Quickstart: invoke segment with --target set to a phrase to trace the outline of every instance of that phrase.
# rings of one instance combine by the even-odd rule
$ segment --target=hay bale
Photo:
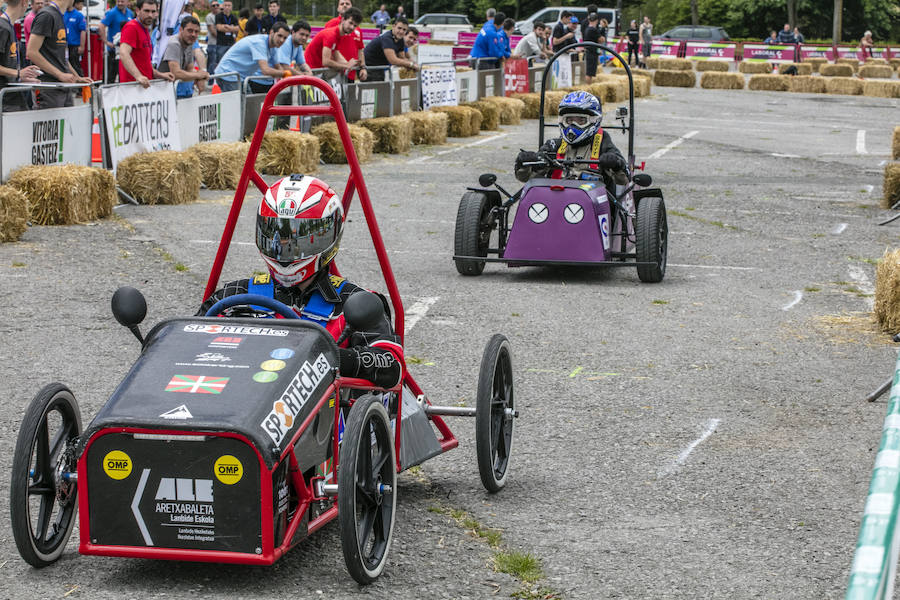
[[[738,69],[740,73],[749,74],[767,74],[773,72],[773,66],[771,63],[763,62],[756,62],[742,61],[738,63]]]
[[[863,83],[861,80],[851,77],[830,77],[826,79],[826,91],[830,94],[857,95],[862,95]]]
[[[114,175],[105,169],[67,164],[51,166],[38,166],[30,165],[19,168],[11,174],[8,183],[27,196],[30,209],[30,219],[33,223],[41,225],[64,225],[87,222],[109,215],[117,201]]]
[[[464,106],[443,106],[439,107],[432,107],[432,111],[444,113],[448,115],[448,136],[453,137],[467,137],[476,136],[479,134],[482,117],[480,112],[472,107]]]
[[[874,65],[887,65],[888,63],[887,59],[881,58],[867,58],[865,62],[865,64]]]
[[[855,58],[839,58],[835,60],[835,64],[840,65],[846,65],[850,67],[855,73],[859,67],[859,60]]]
[[[900,57],[896,57],[898,58],[893,58],[889,59],[888,64],[895,69],[900,69]]]
[[[263,173],[282,176],[293,174],[313,174],[317,172],[320,158],[320,140],[313,135],[284,130],[276,130],[265,133],[256,162],[256,168]]]
[[[808,63],[794,63],[793,67],[794,66],[797,70],[796,76],[810,76],[813,72],[813,65]]]
[[[844,64],[824,64],[819,67],[819,72],[822,76],[829,77],[851,77],[855,71],[850,65]]]
[[[620,76],[627,76],[626,71],[622,66],[611,70],[610,74],[599,74],[594,78],[598,81],[602,81],[611,76],[619,75]],[[643,69],[633,68],[631,70],[632,76],[635,80],[639,77],[646,78],[652,80],[653,74],[647,70]]]
[[[820,67],[824,64],[828,63],[828,59],[821,57],[813,57],[809,58],[804,58],[802,64],[807,64],[811,65],[812,72],[819,72]]]
[[[208,189],[227,190],[236,189],[248,152],[250,144],[246,142],[202,142],[188,148],[187,152],[193,153],[199,160],[202,182]]]
[[[800,93],[826,93],[826,81],[824,78],[810,75],[804,76],[795,76],[790,79],[790,91]]]
[[[166,150],[134,154],[119,162],[116,173],[117,184],[129,195],[141,203],[150,205],[161,204],[183,204],[198,200],[202,178],[200,160],[194,153]]]
[[[456,66],[454,70],[458,73],[463,72],[468,72],[474,70],[470,67],[464,66]]]
[[[482,99],[482,101],[494,104],[499,108],[499,114],[500,124],[505,125],[516,125],[520,123],[525,106],[523,101],[519,99],[501,96],[489,96]]]
[[[892,160],[900,160],[900,126],[896,126],[893,131],[892,142]]]
[[[28,198],[20,191],[11,185],[0,185],[0,243],[17,241],[27,228],[27,223],[30,215]]]
[[[884,331],[892,334],[900,331],[900,249],[895,250],[886,250],[876,269],[876,278],[874,308],[874,315]]]
[[[652,69],[654,70],[659,68],[661,60],[663,60],[658,57],[650,56],[645,59],[645,64],[648,69]]]
[[[673,70],[659,69],[654,74],[653,84],[662,87],[694,87],[696,83],[696,75],[693,71]]]
[[[748,82],[748,89],[759,91],[790,91],[790,84],[791,76],[772,74],[757,74],[751,76]]]
[[[540,93],[514,93],[511,98],[517,99],[523,102],[524,106],[522,113],[522,118],[529,119],[535,119],[539,118],[540,104]]]
[[[416,79],[418,76],[418,72],[413,69],[405,67],[399,68],[398,77],[400,79]]]
[[[671,59],[666,59],[666,61],[660,68],[673,71],[693,71],[693,61],[681,58],[675,58]]]
[[[321,158],[326,164],[347,164],[347,158],[335,122],[327,122],[313,128],[310,133],[318,138]],[[372,131],[358,125],[348,124],[351,142],[360,163],[368,162],[371,158],[375,141],[375,137]]]
[[[721,72],[707,71],[702,74],[700,82],[700,87],[706,89],[743,89],[745,82],[744,74],[738,73],[725,73]]]
[[[378,153],[397,154],[409,152],[411,146],[414,126],[412,121],[404,115],[396,115],[398,116],[367,119],[360,121],[359,125],[371,130],[375,137],[374,152]]]
[[[413,126],[412,143],[419,145],[438,145],[446,143],[449,118],[447,114],[429,111],[414,111],[404,115],[412,122]]]
[[[893,70],[889,65],[867,64],[859,68],[858,76],[862,78],[873,78],[890,79],[893,75]]]
[[[862,94],[866,96],[889,98],[900,98],[900,81],[876,80],[868,80],[863,82]]]
[[[884,175],[883,188],[883,196],[881,202],[881,207],[887,209],[891,207],[898,202],[900,202],[900,162],[886,164]]]
[[[545,105],[544,110],[545,116],[553,116],[558,115],[558,108],[560,103],[568,93],[564,91],[549,91],[545,93]]]
[[[479,111],[482,116],[480,127],[482,131],[498,130],[500,125],[500,108],[495,104],[482,101],[477,101],[462,104],[461,106],[467,106]]]
[[[712,61],[708,60],[706,61],[694,61],[694,67],[697,72],[725,72],[729,71],[729,64],[724,61]],[[701,88],[702,86],[702,78],[701,80]]]
[[[600,102],[618,102],[628,100],[628,82],[627,77],[619,76],[615,76],[600,82],[591,84],[587,91],[602,101]],[[635,82],[635,86],[639,85]]]

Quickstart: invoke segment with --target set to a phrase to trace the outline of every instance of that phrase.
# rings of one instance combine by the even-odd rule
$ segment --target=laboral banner
[[[241,94],[238,90],[212,95],[197,96],[177,100],[176,109],[180,140],[183,147],[188,147],[199,142],[220,141],[231,142],[240,140],[240,119],[234,118],[234,114],[239,116],[241,108]]]
[[[651,56],[665,58],[677,58],[678,53],[681,43],[680,41],[671,41],[659,39],[653,39],[651,46]]]
[[[454,67],[424,67],[421,72],[423,109],[427,110],[434,106],[454,106],[458,104],[456,77],[456,71]]]
[[[528,93],[528,61],[524,58],[510,58],[505,61],[504,70],[504,74],[505,80],[504,85],[505,95],[510,96],[514,93]]]
[[[559,56],[552,66],[550,89],[557,89],[573,86],[572,73],[571,56],[567,54]]]
[[[697,42],[687,41],[685,48],[685,57],[694,60],[723,61],[733,61],[735,58],[735,52],[736,44],[719,43]]]
[[[830,61],[834,61],[835,55],[832,46],[802,45],[800,48],[801,61],[811,58],[824,58]]]
[[[743,44],[743,60],[750,62],[794,63],[796,45],[791,45]]]
[[[2,138],[0,142],[0,176],[5,182],[13,169],[26,165],[49,165],[64,164],[91,165],[91,139],[92,117],[90,104],[73,107],[15,112],[3,112],[2,117]]]
[[[100,87],[106,133],[113,169],[123,159],[137,152],[162,150],[166,149],[181,150],[181,145],[176,106],[174,87],[172,83],[160,80],[151,82],[148,88],[130,84],[105,86]]]

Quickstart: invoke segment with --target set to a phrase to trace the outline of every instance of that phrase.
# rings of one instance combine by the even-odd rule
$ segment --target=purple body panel
[[[533,179],[526,185],[518,204],[514,221],[510,230],[503,258],[512,262],[517,260],[536,261],[542,260],[584,262],[600,262],[609,260],[610,238],[610,211],[606,189],[601,181],[545,179]],[[554,191],[550,186],[563,186],[562,190]]]

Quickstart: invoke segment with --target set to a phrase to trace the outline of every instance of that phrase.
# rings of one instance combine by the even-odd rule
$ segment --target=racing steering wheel
[[[204,316],[216,316],[224,310],[237,306],[260,306],[271,310],[287,319],[300,319],[299,315],[287,305],[273,298],[256,294],[243,293],[229,296],[220,300],[210,307]]]

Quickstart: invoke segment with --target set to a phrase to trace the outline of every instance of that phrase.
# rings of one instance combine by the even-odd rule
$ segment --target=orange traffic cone
[[[92,158],[91,157],[92,163],[101,163],[103,162],[101,146],[101,138],[98,118],[95,117],[92,128],[92,152],[91,150]]]
[[[296,116],[293,125],[291,126],[290,131],[296,132],[300,132],[301,131],[300,126],[301,116]]]
[[[211,89],[211,94],[217,94],[221,93],[221,89],[218,84],[218,82],[214,83]]]

